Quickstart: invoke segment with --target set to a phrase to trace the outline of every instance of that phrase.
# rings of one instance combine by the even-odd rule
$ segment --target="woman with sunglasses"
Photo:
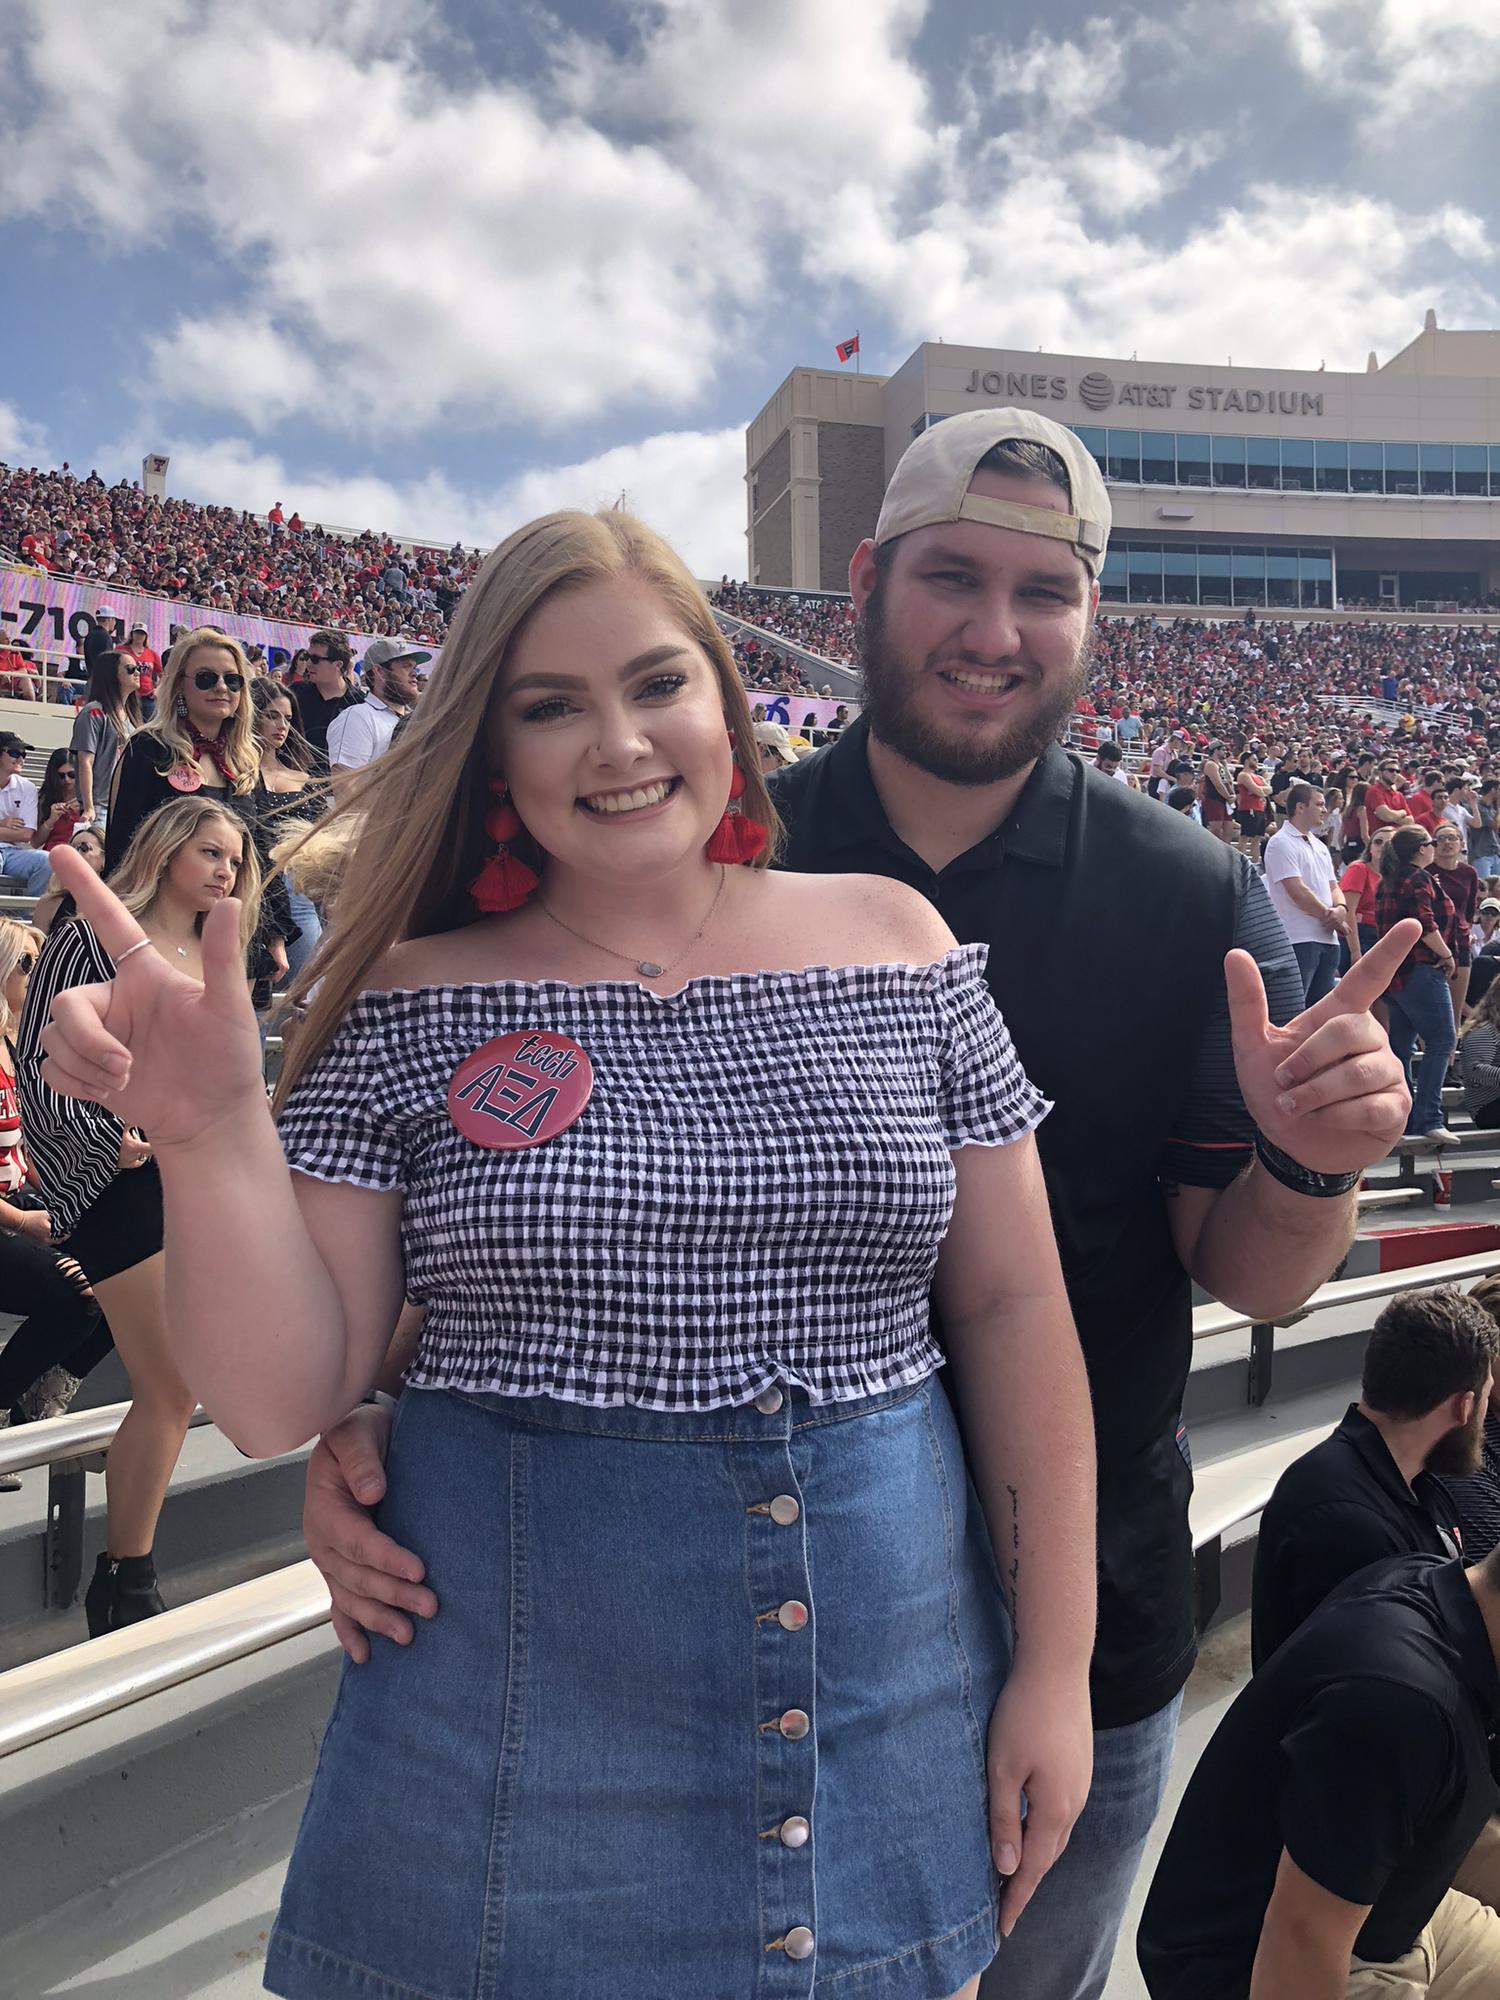
[[[167,1348],[161,1186],[149,1139],[102,1105],[63,1098],[40,1081],[41,1033],[57,996],[76,987],[114,980],[115,966],[88,923],[77,917],[53,926],[36,963],[16,1040],[16,1077],[28,1146],[50,1214],[50,1233],[82,1269],[108,1319],[130,1382],[131,1406],[109,1449],[107,1477],[107,1544],[84,1599],[90,1638],[165,1610],[152,1557],[156,1522],[195,1404]],[[209,798],[175,798],[144,821],[111,882],[117,899],[135,913],[148,946],[189,979],[202,982],[201,930],[207,912],[231,895],[240,898],[239,940],[246,948],[257,918],[259,870],[250,836],[239,819]]]
[[[12,1038],[43,938],[31,925],[0,919],[0,1310],[25,1317],[0,1352],[0,1425],[61,1415],[69,1406],[81,1380],[111,1348],[111,1333],[78,1266],[50,1243],[50,1218],[22,1137]],[[20,1478],[0,1476],[0,1491],[20,1490]]]
[[[37,844],[45,850],[68,843],[81,818],[75,789],[76,761],[70,749],[57,748],[50,753],[45,773],[39,789]]]
[[[156,720],[132,737],[117,765],[106,825],[105,873],[112,876],[141,824],[161,805],[184,795],[211,799],[239,818],[258,847],[260,823],[272,811],[273,801],[260,772],[260,750],[254,734],[249,668],[239,643],[214,627],[201,627],[184,634],[170,650],[158,690]],[[284,978],[288,968],[287,945],[298,936],[282,880],[268,877],[251,962],[252,976]]]
[[[102,824],[116,767],[124,747],[144,721],[139,691],[140,665],[132,656],[112,650],[97,654],[90,669],[85,698],[75,717],[70,746],[75,763],[80,816],[84,822]]]
[[[32,926],[45,938],[56,921],[71,918],[75,913],[74,901],[58,881],[54,871],[45,894],[38,899],[31,916]],[[104,843],[102,833],[91,825],[79,825],[66,845],[74,851],[81,854],[96,874],[102,874],[104,863]]]

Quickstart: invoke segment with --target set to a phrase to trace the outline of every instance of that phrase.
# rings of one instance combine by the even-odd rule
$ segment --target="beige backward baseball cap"
[[[874,537],[877,546],[920,527],[965,519],[1069,542],[1095,579],[1102,566],[1111,524],[1111,503],[1095,460],[1074,433],[1038,412],[1017,408],[975,410],[937,422],[918,437],[904,453],[886,490]],[[968,490],[979,462],[995,445],[1011,440],[1028,440],[1048,447],[1065,463],[1070,487],[1070,512],[984,497]]]

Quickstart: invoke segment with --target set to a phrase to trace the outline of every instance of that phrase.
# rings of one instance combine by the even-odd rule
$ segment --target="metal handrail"
[[[35,1422],[0,1431],[0,1474],[9,1474],[87,1455],[108,1446],[131,1406],[128,1400]],[[211,1423],[208,1413],[199,1407],[189,1421],[190,1429]]]
[[[312,1562],[306,1560],[105,1636],[0,1674],[0,1759],[319,1627],[330,1618],[330,1602],[326,1586]]]
[[[1500,1248],[1440,1262],[1328,1282],[1316,1290],[1301,1307],[1276,1316],[1256,1315],[1216,1304],[1197,1308],[1193,1315],[1193,1336],[1198,1339],[1260,1325],[1283,1326],[1294,1324],[1316,1311],[1390,1297],[1402,1291],[1483,1276],[1500,1268]]]

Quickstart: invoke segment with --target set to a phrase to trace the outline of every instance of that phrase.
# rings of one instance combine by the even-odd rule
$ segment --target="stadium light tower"
[[[142,487],[148,497],[165,498],[167,470],[169,465],[169,456],[155,453],[144,456],[142,467]]]

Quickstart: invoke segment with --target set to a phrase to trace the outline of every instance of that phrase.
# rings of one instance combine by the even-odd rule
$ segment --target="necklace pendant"
[[[663,966],[651,961],[639,961],[636,968],[639,975],[648,978],[653,978],[661,976],[664,970]]]

